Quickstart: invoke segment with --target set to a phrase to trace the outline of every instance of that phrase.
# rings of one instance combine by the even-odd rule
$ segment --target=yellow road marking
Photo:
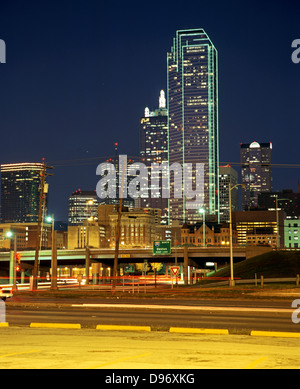
[[[66,323],[30,323],[30,328],[67,328],[80,329],[81,327],[81,325],[80,324]]]
[[[279,337],[283,337],[294,338],[298,338],[300,337],[300,333],[289,332],[285,332],[267,331],[251,331],[250,335],[253,336],[260,336]]]
[[[116,364],[120,362],[122,362],[128,360],[140,358],[144,356],[147,356],[153,354],[151,353],[143,353],[145,354],[140,354],[135,356],[127,357],[116,360],[115,361],[107,362],[103,364],[88,368],[91,369],[95,369],[103,367],[110,365]]]
[[[262,357],[249,364],[246,368],[247,369],[252,369],[260,363],[264,361],[266,358],[267,357]]]
[[[17,355],[24,354],[39,352],[42,350],[32,350],[24,352],[12,353],[1,355],[0,354],[0,358],[3,358],[4,357]]]
[[[121,330],[134,331],[145,331],[149,332],[151,331],[151,327],[149,326],[140,326],[122,325],[97,325],[96,328],[98,330],[118,330],[123,331]]]
[[[227,329],[219,329],[199,328],[194,328],[170,327],[169,332],[174,333],[192,333],[197,334],[195,333],[204,334],[219,334],[228,335],[229,333]]]

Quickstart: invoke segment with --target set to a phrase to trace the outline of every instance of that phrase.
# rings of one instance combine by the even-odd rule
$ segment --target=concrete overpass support
[[[89,281],[90,273],[89,275],[90,269],[90,252],[87,246],[85,254],[85,267],[86,281],[86,285],[90,284],[89,283]]]
[[[184,246],[184,284],[187,285],[188,285],[189,278],[188,273],[189,269],[188,268],[189,264],[188,251],[188,246]]]

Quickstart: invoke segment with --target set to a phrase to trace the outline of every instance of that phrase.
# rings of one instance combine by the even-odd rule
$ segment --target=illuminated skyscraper
[[[69,198],[68,221],[69,225],[81,225],[84,221],[88,219],[92,220],[96,220],[98,216],[98,203],[97,196],[95,191],[81,191],[80,189],[72,193],[73,194]]]
[[[163,161],[168,162],[168,112],[166,106],[165,92],[161,90],[159,98],[159,108],[152,112],[146,107],[144,115],[141,119],[140,124],[140,151],[141,161],[148,167],[149,183],[151,179],[151,163],[157,163],[161,164]],[[159,187],[157,189],[157,193],[159,193],[159,197],[155,198],[150,196],[148,198],[140,199],[142,207],[159,208],[162,212],[162,223],[166,225],[168,216],[168,198],[162,198],[162,183],[160,179]]]
[[[168,78],[167,103],[169,114],[169,164],[176,163],[192,163],[194,167],[196,163],[204,163],[204,203],[202,207],[206,215],[213,215],[218,216],[218,160],[218,75],[217,50],[203,29],[177,30],[171,50],[167,57],[168,61]],[[175,177],[174,180],[170,179],[171,195],[169,202],[169,214],[170,222],[177,220],[181,222],[194,222],[202,220],[203,215],[200,214],[198,209],[188,209],[184,193],[184,184],[185,178],[183,173],[182,182],[180,177]],[[176,187],[176,180],[181,180],[180,184],[183,189],[183,198],[174,198],[174,187]]]
[[[241,144],[240,151],[241,173],[241,179],[245,187],[242,191],[242,209],[247,210],[258,207],[258,195],[263,192],[272,192],[272,169],[271,165],[272,155],[272,142],[264,143],[253,142],[249,144]]]
[[[43,168],[43,163],[16,163],[14,164],[5,164],[1,165],[1,219],[2,223],[13,222],[18,222],[22,223],[38,221],[39,203],[39,189],[41,181],[41,175]],[[44,209],[43,215],[47,215],[48,189],[48,184],[45,182],[44,205],[43,203]]]
[[[229,222],[230,217],[229,214],[229,183],[232,189],[231,190],[231,211],[233,212],[238,211],[238,187],[233,188],[238,182],[238,172],[229,165],[219,166],[219,214],[221,222]]]

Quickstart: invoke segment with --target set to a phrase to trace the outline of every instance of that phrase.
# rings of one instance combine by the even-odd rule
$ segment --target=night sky
[[[139,121],[146,106],[154,110],[158,105],[159,91],[166,88],[166,57],[177,29],[203,28],[216,46],[219,56],[219,125],[220,163],[240,162],[240,143],[257,142],[273,142],[273,163],[286,165],[273,168],[273,190],[291,188],[296,192],[300,170],[291,164],[300,164],[300,142],[299,119],[300,95],[300,64],[294,64],[291,59],[293,39],[300,39],[300,4],[299,0],[241,1],[98,1],[94,0],[72,1],[56,0],[48,1],[0,0],[0,38],[6,42],[7,53],[6,64],[0,64],[0,114],[1,142],[0,163],[27,162],[42,162],[42,157],[54,168],[50,177],[49,210],[57,220],[67,220],[68,198],[74,190],[94,190],[99,179],[96,175],[96,166],[107,156],[114,154],[114,142],[119,142],[119,152],[131,156],[139,155]]]

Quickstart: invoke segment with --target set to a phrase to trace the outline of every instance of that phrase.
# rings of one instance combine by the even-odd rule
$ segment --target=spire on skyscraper
[[[166,108],[166,103],[165,94],[164,90],[162,90],[160,91],[159,102],[159,108]]]

